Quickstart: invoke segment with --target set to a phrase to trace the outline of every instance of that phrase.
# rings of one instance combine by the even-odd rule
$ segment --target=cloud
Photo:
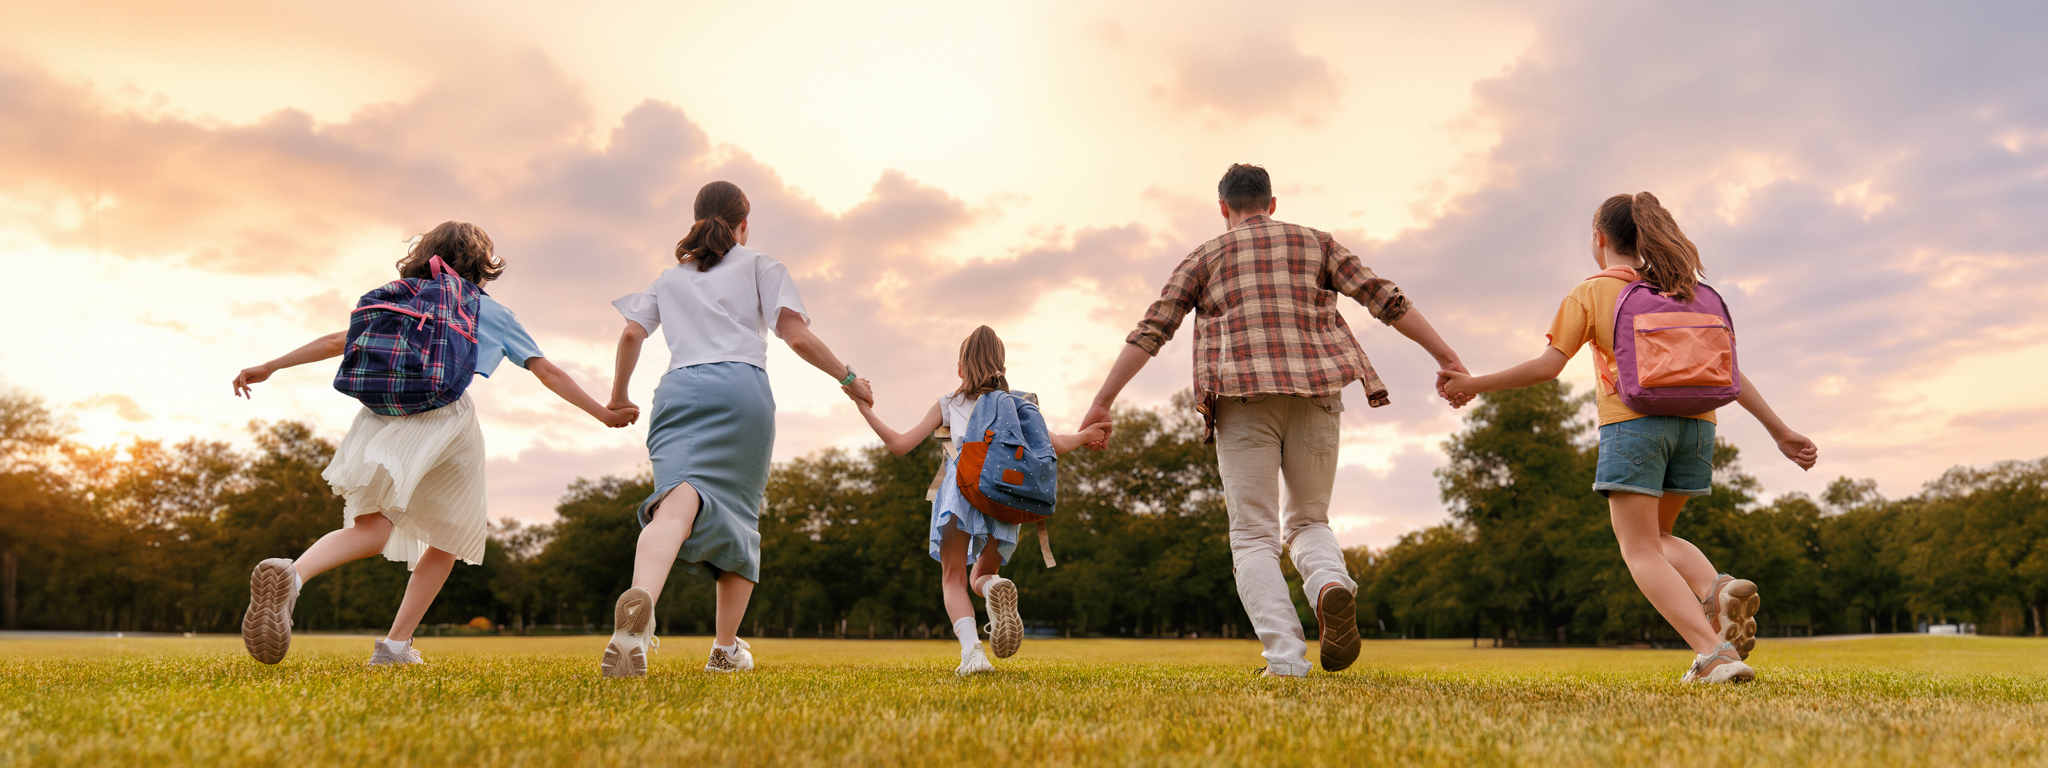
[[[1337,74],[1325,59],[1302,52],[1294,42],[1268,33],[1243,36],[1235,44],[1218,49],[1202,48],[1189,53],[1182,61],[1172,85],[1158,87],[1154,92],[1185,110],[1208,111],[1243,121],[1266,116],[1289,116],[1309,125],[1318,121],[1319,112],[1328,108],[1340,93]]]
[[[150,420],[154,417],[128,396],[119,394],[102,394],[80,401],[76,406],[82,409],[108,409],[120,418],[128,422],[142,422]]]

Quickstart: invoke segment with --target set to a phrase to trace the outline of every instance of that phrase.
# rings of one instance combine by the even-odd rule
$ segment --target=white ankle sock
[[[294,569],[293,576],[294,574],[294,594],[302,590],[303,580]]]
[[[970,617],[956,620],[953,624],[953,628],[959,639],[963,653],[979,647],[978,631],[975,625],[974,619]]]
[[[721,650],[731,654],[736,652],[738,648],[737,643],[730,645],[719,645],[714,642],[714,650]]]

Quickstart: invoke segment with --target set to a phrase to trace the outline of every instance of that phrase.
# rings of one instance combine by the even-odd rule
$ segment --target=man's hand
[[[273,372],[266,364],[243,369],[233,381],[234,393],[247,399],[251,397],[251,384],[263,382],[267,380]]]
[[[1093,404],[1088,410],[1081,421],[1081,431],[1086,432],[1091,430],[1099,424],[1101,428],[1101,434],[1100,438],[1085,445],[1092,450],[1104,450],[1113,432],[1113,421],[1108,407],[1098,404]]]
[[[1454,408],[1460,408],[1467,404],[1478,394],[1474,377],[1460,368],[1459,370],[1445,369],[1438,372],[1437,387],[1439,394]]]
[[[1817,445],[1810,439],[1797,433],[1787,430],[1773,437],[1781,453],[1804,470],[1809,470],[1817,463],[1818,453]]]
[[[607,426],[613,428],[621,428],[632,425],[637,419],[639,412],[637,407],[628,404],[625,408],[607,408],[609,416],[599,420]]]

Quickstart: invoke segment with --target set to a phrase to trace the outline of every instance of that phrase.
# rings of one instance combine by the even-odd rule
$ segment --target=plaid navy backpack
[[[477,340],[480,288],[453,272],[437,255],[429,260],[433,279],[401,278],[363,295],[352,314],[346,346],[333,387],[358,400],[375,413],[388,416],[410,415],[433,410],[457,401],[472,381],[478,356]]]

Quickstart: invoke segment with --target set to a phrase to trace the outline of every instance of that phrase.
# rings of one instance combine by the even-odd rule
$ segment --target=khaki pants
[[[1262,643],[1269,669],[1276,674],[1302,676],[1310,671],[1301,624],[1278,562],[1283,545],[1289,550],[1312,608],[1323,587],[1335,583],[1356,591],[1327,518],[1337,459],[1341,398],[1278,396],[1220,398],[1216,430],[1218,459],[1229,515],[1234,574],[1242,602]],[[1284,515],[1281,502],[1283,483],[1287,492]]]

